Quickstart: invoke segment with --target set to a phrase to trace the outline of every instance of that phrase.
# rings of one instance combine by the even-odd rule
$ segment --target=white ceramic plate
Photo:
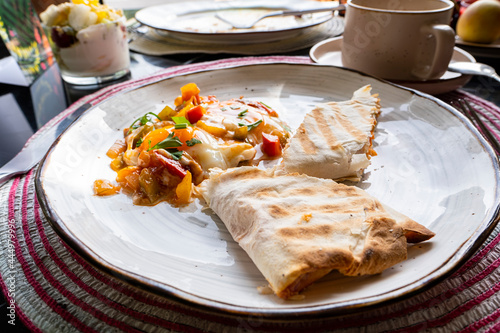
[[[263,19],[250,29],[234,29],[228,24],[215,17],[217,13],[226,18],[241,23],[252,21],[254,17],[259,16],[264,13],[280,10],[294,10],[327,7],[333,7],[332,3],[324,3],[311,1],[291,0],[282,0],[270,1],[256,0],[250,1],[237,0],[233,1],[192,1],[171,3],[144,8],[135,14],[137,21],[156,29],[167,32],[171,37],[204,43],[241,44],[269,42],[293,37],[301,33],[305,30],[327,21],[333,17],[332,12],[306,14],[301,17],[291,16],[272,17]]]
[[[439,80],[431,80],[423,82],[411,81],[403,81],[393,82],[400,85],[434,95],[445,93],[459,88],[465,85],[471,78],[471,76],[449,71],[447,71]],[[342,37],[334,37],[318,43],[311,48],[310,53],[310,58],[315,62],[323,64],[338,66],[342,66],[341,53]],[[463,61],[466,62],[475,62],[474,57],[462,49],[455,47],[451,62]]]
[[[51,149],[38,171],[36,187],[43,210],[65,241],[99,267],[134,284],[149,290],[218,311],[274,317],[333,313],[372,305],[402,297],[421,289],[452,271],[479,246],[493,226],[499,202],[499,187],[498,162],[492,150],[468,121],[455,110],[437,99],[378,80],[344,68],[311,64],[272,63],[231,67],[176,76],[117,95],[90,109],[64,133]],[[189,82],[196,82],[204,95],[215,95],[221,100],[242,96],[263,102],[275,108],[293,129],[297,128],[306,112],[319,102],[349,99],[354,91],[364,85],[371,84],[374,92],[380,95],[382,107],[374,143],[378,156],[374,157],[363,181],[356,185],[437,233],[431,241],[410,247],[408,259],[379,275],[355,278],[332,273],[306,289],[304,300],[284,301],[273,295],[261,295],[256,288],[268,284],[246,254],[232,239],[222,222],[196,203],[186,209],[178,210],[165,203],[150,207],[134,206],[130,198],[122,194],[109,197],[95,197],[92,192],[92,182],[99,178],[112,179],[117,175],[109,168],[110,159],[104,154],[114,141],[122,136],[122,129],[147,112],[157,112],[179,95],[179,88]]]
[[[463,41],[460,37],[456,36],[456,45],[464,49],[473,55],[478,57],[495,58],[500,58],[500,38],[495,41],[495,42],[488,44],[473,43],[469,42]]]
[[[130,49],[137,52],[145,54],[158,56],[159,55],[197,53],[218,54],[223,53],[248,55],[282,54],[311,47],[317,43],[333,36],[337,36],[343,33],[344,27],[344,18],[337,15],[326,22],[310,28],[296,36],[275,41],[244,44],[200,43],[196,41],[181,40],[176,38],[172,38],[169,34],[155,29],[149,29],[147,33],[136,38],[129,44]]]

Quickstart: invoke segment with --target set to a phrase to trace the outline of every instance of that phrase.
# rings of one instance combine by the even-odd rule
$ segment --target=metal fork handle
[[[321,12],[332,12],[338,10],[344,10],[346,5],[340,5],[333,7],[327,7],[311,9],[297,10],[283,10],[271,12],[263,15],[259,17],[250,24],[239,24],[231,21],[222,16],[217,13],[215,17],[237,29],[248,29],[252,28],[256,24],[263,19],[270,17],[281,16],[301,15],[305,14]]]
[[[324,12],[340,10],[345,10],[345,5],[338,5],[340,6],[330,7],[320,8],[305,10],[285,10],[272,12],[268,14],[262,16],[262,17],[283,16],[300,15],[313,13]]]

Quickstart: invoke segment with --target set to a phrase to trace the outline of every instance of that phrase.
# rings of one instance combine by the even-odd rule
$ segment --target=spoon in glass
[[[500,83],[500,76],[496,72],[494,68],[488,65],[482,63],[466,62],[454,62],[449,64],[448,69],[450,71],[456,72],[464,74],[486,76],[492,78]]]

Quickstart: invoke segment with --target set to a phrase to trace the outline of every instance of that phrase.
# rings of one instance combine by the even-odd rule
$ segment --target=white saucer
[[[391,81],[400,85],[434,95],[450,92],[463,86],[471,79],[471,75],[465,75],[458,73],[447,71],[440,79],[425,81]],[[311,59],[315,62],[321,64],[338,66],[343,67],[341,57],[341,53],[342,37],[335,37],[318,43],[312,47],[309,54]],[[451,62],[455,62],[459,61],[466,62],[476,62],[473,56],[467,52],[455,46]]]

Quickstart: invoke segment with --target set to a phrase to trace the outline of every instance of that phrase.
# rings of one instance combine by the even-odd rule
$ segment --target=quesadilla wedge
[[[221,219],[234,239],[246,252],[266,279],[274,293],[286,300],[334,269],[348,276],[377,274],[407,258],[406,224],[412,226],[412,232],[424,232],[418,240],[428,239],[434,235],[431,231],[400,213],[391,210],[359,188],[337,183],[333,180],[317,178],[298,174],[274,175],[272,170],[263,170],[256,167],[241,167],[226,170],[212,169],[209,178],[200,185],[199,189],[209,206]]]
[[[367,85],[354,92],[351,100],[339,102],[332,102],[321,104],[306,114],[304,120],[288,143],[284,150],[280,169],[285,173],[297,172],[317,177],[337,180],[346,179],[359,181],[364,169],[370,165],[370,158],[376,154],[372,147],[372,142],[378,115],[380,114],[380,104],[378,96],[371,94],[371,87]]]

